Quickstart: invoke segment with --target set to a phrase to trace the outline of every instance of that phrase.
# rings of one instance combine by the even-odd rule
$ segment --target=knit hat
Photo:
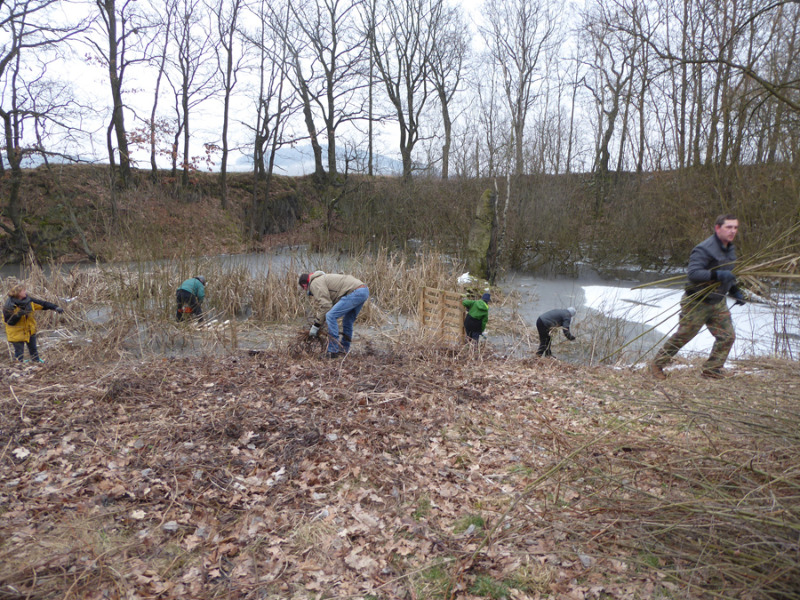
[[[481,298],[484,302],[488,303],[491,301],[491,297],[489,293],[487,292],[483,294]]]
[[[576,314],[576,310],[574,307],[570,307],[567,309],[569,313],[573,316]]]

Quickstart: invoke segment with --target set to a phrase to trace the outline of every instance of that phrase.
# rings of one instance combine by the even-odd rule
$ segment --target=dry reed
[[[180,256],[171,261],[104,265],[66,270],[57,264],[29,269],[24,279],[31,293],[64,306],[66,312],[57,319],[50,314],[38,316],[43,333],[57,327],[53,335],[41,336],[45,344],[63,345],[67,356],[84,360],[117,359],[129,353],[138,356],[216,353],[237,348],[240,340],[262,347],[277,335],[285,342],[294,335],[286,328],[305,327],[313,320],[314,306],[297,285],[298,273],[318,270],[350,273],[367,283],[370,289],[370,299],[359,316],[359,327],[366,326],[382,332],[377,335],[384,343],[408,333],[408,325],[417,319],[419,293],[423,286],[460,290],[456,277],[461,267],[443,256],[424,253],[409,257],[384,251],[374,255],[320,257],[312,265],[306,256],[292,254],[265,267],[262,272],[255,272],[245,264],[227,265],[218,260]],[[206,323],[216,319],[216,326],[208,329],[191,322],[175,323],[175,291],[184,279],[201,274],[207,279],[207,296],[203,305]],[[8,289],[15,281],[0,279],[0,288]]]

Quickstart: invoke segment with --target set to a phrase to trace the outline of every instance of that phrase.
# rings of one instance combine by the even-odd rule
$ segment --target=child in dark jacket
[[[23,285],[17,285],[9,291],[7,299],[3,307],[3,318],[5,322],[7,341],[13,346],[15,359],[19,361],[23,360],[25,344],[28,346],[31,361],[38,363],[44,362],[39,356],[36,341],[37,329],[33,311],[42,310],[52,310],[63,314],[63,309],[55,304],[28,296],[26,289]]]
[[[462,304],[469,310],[464,321],[464,326],[467,336],[475,342],[479,341],[481,335],[485,329],[488,321],[488,304],[491,299],[489,293],[484,293],[480,300],[463,299]]]

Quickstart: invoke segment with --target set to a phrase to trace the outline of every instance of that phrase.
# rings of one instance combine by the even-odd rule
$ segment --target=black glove
[[[56,313],[61,314],[65,311],[64,310],[62,307],[59,306],[54,309]]]
[[[566,331],[565,336],[569,341],[573,341],[577,338],[574,335]]]
[[[746,299],[741,291],[737,289],[731,296],[735,299],[734,306],[742,306],[746,303]]]
[[[735,282],[736,278],[734,274],[729,270],[716,270],[712,271],[712,279],[720,282],[723,287],[729,287]]]

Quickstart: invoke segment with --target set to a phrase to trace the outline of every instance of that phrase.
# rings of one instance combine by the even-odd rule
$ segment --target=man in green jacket
[[[464,327],[468,337],[475,342],[478,342],[481,335],[485,329],[488,321],[488,304],[491,298],[489,293],[484,293],[480,299],[476,300],[464,299],[461,303],[469,310],[464,321]]]
[[[197,318],[198,321],[203,321],[201,305],[205,297],[205,293],[206,279],[202,276],[196,276],[183,282],[176,292],[177,310],[176,316],[178,321],[182,321],[185,316],[191,316]]]

